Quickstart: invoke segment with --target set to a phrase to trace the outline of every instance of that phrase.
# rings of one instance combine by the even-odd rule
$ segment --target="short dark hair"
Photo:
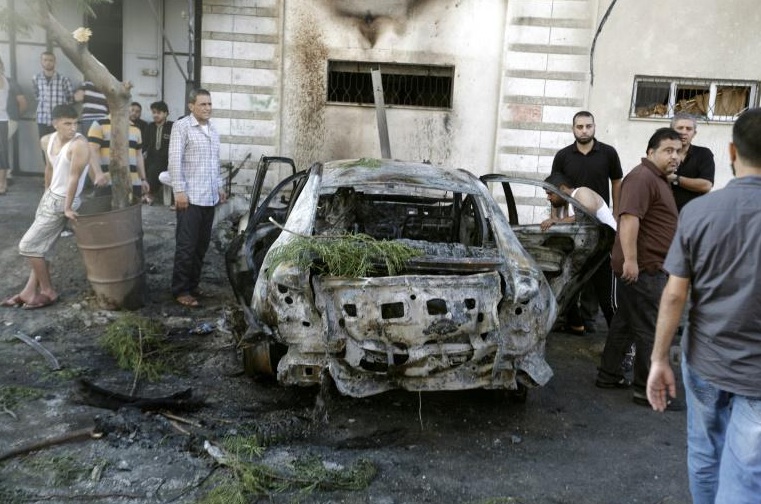
[[[138,102],[134,101],[130,103],[130,106],[135,106],[139,107],[142,111],[142,105]]]
[[[579,117],[588,117],[592,119],[592,120],[594,124],[594,117],[592,113],[588,111],[584,110],[575,113],[572,120],[572,125],[575,125],[576,119]]]
[[[41,53],[41,57],[44,56],[51,56],[55,59],[56,59],[56,55],[51,51],[46,50]]]
[[[681,142],[681,137],[679,133],[672,128],[668,127],[664,127],[656,130],[649,140],[646,151],[648,152],[652,149],[654,150],[658,148],[663,140],[676,140]]]
[[[563,186],[570,188],[574,188],[573,183],[563,174],[559,172],[556,172],[549,175],[544,181],[544,182],[549,184],[559,189]]]
[[[198,88],[191,90],[188,96],[188,103],[190,103],[195,104],[197,96],[201,95],[206,96],[211,96],[209,91],[203,88]]]
[[[156,110],[167,113],[169,112],[167,104],[163,101],[157,101],[150,104],[150,109],[152,110]]]
[[[761,168],[761,108],[754,108],[747,110],[740,115],[733,126],[732,133],[732,141],[739,157],[755,168]]]
[[[76,109],[72,105],[68,104],[59,104],[53,108],[52,115],[52,119],[71,118],[78,118],[78,114]]]

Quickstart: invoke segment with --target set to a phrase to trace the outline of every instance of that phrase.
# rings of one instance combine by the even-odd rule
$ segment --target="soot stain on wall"
[[[292,80],[291,102],[289,117],[294,126],[294,135],[295,141],[293,157],[298,168],[304,168],[321,157],[325,136],[325,119],[326,85],[325,68],[328,52],[322,37],[322,33],[319,26],[307,12],[302,11],[297,17],[293,49],[293,67],[291,73],[286,78]]]
[[[370,47],[374,47],[380,35],[387,31],[393,30],[397,35],[405,31],[407,22],[414,16],[416,12],[427,4],[434,3],[434,0],[401,0],[382,2],[375,0],[358,1],[354,0],[322,0],[335,16],[346,19],[355,26],[365,40],[369,43]]]

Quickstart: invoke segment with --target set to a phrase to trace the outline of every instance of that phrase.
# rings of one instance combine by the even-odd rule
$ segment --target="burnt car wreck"
[[[297,173],[292,163],[282,158],[262,158],[252,189],[251,208],[226,254],[228,276],[247,317],[249,329],[242,341],[254,371],[276,373],[278,382],[289,385],[314,385],[327,373],[342,394],[361,398],[395,388],[417,391],[459,390],[477,388],[519,390],[546,384],[553,374],[544,358],[545,342],[558,313],[608,252],[614,233],[580,208],[578,223],[558,225],[543,233],[537,223],[519,224],[517,184],[526,184],[533,197],[555,189],[540,182],[491,175],[480,179],[465,170],[452,170],[421,163],[368,159],[324,163]],[[317,237],[361,232],[377,240],[392,240],[406,245],[420,254],[407,261],[402,270],[391,276],[382,264],[363,277],[339,277],[287,262],[272,262],[273,252],[300,236]],[[276,172],[288,175],[263,196],[264,181]],[[492,192],[504,191],[507,212],[498,205]]]

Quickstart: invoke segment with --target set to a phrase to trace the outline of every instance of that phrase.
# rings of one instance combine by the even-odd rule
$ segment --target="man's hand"
[[[545,220],[540,224],[540,228],[543,232],[547,230],[557,222],[557,220],[550,218]]]
[[[189,201],[186,193],[182,192],[177,192],[179,193],[175,193],[175,207],[177,211],[182,211],[188,208],[189,204]]]
[[[219,190],[219,199],[220,197],[219,203],[225,203],[227,200],[227,193],[223,190]]]
[[[150,191],[150,186],[147,180],[143,179],[141,182],[142,192],[144,194],[148,194]]]
[[[78,213],[72,209],[70,208],[64,210],[64,213],[67,218],[71,221],[75,223],[77,222]]]
[[[96,173],[95,176],[93,183],[96,187],[102,187],[108,185],[109,181],[108,177],[105,173],[101,172],[100,173]]]
[[[671,172],[673,173],[669,173],[666,178],[669,184],[673,184],[673,182],[677,179],[677,175],[676,172]]]
[[[662,412],[668,407],[669,398],[676,398],[676,387],[674,373],[667,361],[652,361],[646,388],[647,397],[653,409]]]
[[[639,268],[637,263],[632,261],[624,260],[621,278],[628,283],[633,283],[637,282],[638,278]]]

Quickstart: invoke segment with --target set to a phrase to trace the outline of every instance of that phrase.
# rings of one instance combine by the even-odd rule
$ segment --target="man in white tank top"
[[[52,286],[48,263],[46,258],[56,242],[68,219],[76,220],[80,194],[84,185],[89,157],[89,151],[86,139],[77,132],[77,111],[71,105],[58,105],[53,110],[53,125],[56,131],[41,138],[41,148],[46,153],[45,180],[46,190],[41,199],[37,209],[34,222],[19,242],[19,253],[27,258],[31,269],[28,280],[21,292],[2,301],[1,305],[7,307],[21,306],[25,309],[36,309],[51,305],[58,300],[58,294]]]
[[[616,230],[617,224],[614,216],[602,197],[595,191],[586,187],[574,188],[570,180],[561,173],[554,173],[545,179],[545,182],[552,185],[562,192],[576,199],[586,211],[592,214],[601,222]],[[596,293],[600,307],[609,327],[615,308],[615,301],[612,290],[612,274],[609,257],[598,268],[589,280]],[[556,224],[561,223],[572,223],[576,221],[576,213],[572,205],[568,204],[563,198],[550,190],[546,190],[547,198],[556,212],[550,212],[554,215],[540,224],[542,231],[546,231]],[[566,325],[565,330],[571,334],[584,335],[586,330],[578,304],[573,303],[565,313]]]
[[[613,230],[617,230],[617,225],[612,212],[601,196],[591,189],[586,187],[574,188],[568,179],[561,175],[554,174],[544,180],[556,187],[562,192],[574,198],[579,201],[586,211],[592,214],[604,224],[610,226]],[[541,229],[545,231],[554,224],[560,222],[575,222],[575,209],[563,199],[550,191],[546,191],[547,197],[553,208],[558,209],[559,218],[551,218],[546,220],[541,223]]]

